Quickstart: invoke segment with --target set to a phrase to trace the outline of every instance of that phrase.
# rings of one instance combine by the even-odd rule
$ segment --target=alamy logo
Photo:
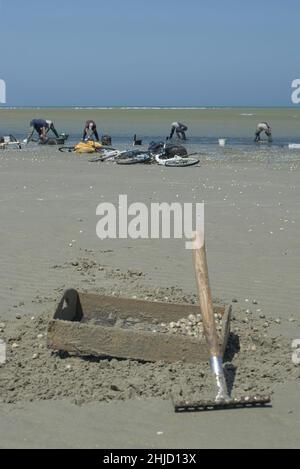
[[[300,79],[295,79],[292,83],[292,88],[295,89],[292,94],[291,97],[292,103],[295,104],[299,104],[300,102]]]
[[[204,233],[204,204],[183,203],[175,202],[170,204],[165,202],[159,203],[151,203],[149,208],[145,203],[138,202],[128,205],[128,199],[127,195],[119,195],[119,202],[118,207],[111,203],[102,203],[97,206],[96,214],[100,219],[97,224],[96,231],[98,238],[102,240],[109,239],[186,239],[186,249],[193,249],[193,232],[200,231]]]
[[[5,104],[6,102],[6,84],[4,80],[0,79],[0,104]]]
[[[292,348],[293,352],[292,357],[292,361],[294,365],[300,365],[300,339],[295,339],[292,343]]]

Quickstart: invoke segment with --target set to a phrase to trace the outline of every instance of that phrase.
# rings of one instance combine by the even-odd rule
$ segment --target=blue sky
[[[32,105],[127,106],[278,106],[291,105],[291,81],[300,77],[299,53],[300,0],[209,0],[92,0],[88,1],[54,0],[43,2],[36,0],[0,0],[0,79],[5,79],[7,86],[7,105],[27,106]]]

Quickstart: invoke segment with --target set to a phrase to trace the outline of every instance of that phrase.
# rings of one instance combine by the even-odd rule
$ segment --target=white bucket
[[[226,143],[226,139],[222,139],[224,138],[218,140],[219,142],[219,146],[221,147],[225,147]]]

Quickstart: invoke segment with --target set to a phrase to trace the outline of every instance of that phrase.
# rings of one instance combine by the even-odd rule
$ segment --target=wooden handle
[[[211,356],[220,356],[220,349],[215,320],[213,304],[209,282],[205,243],[204,234],[200,232],[196,232],[194,236],[194,256],[196,277],[198,288],[201,312],[203,320],[203,326],[206,339]]]

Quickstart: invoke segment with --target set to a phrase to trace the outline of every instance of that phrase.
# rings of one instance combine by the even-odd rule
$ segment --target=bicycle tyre
[[[143,157],[139,157],[139,155],[128,158],[123,158],[117,159],[117,164],[122,165],[142,164],[149,163],[151,160],[151,156],[146,154],[147,155],[140,155]]]
[[[72,147],[68,146],[63,146],[65,147],[60,147],[59,150],[61,152],[71,152],[75,151],[75,147],[73,145]]]
[[[174,161],[166,161],[165,166],[168,167],[184,167],[193,166],[199,163],[199,159],[193,158],[183,158],[179,160],[174,159]]]

